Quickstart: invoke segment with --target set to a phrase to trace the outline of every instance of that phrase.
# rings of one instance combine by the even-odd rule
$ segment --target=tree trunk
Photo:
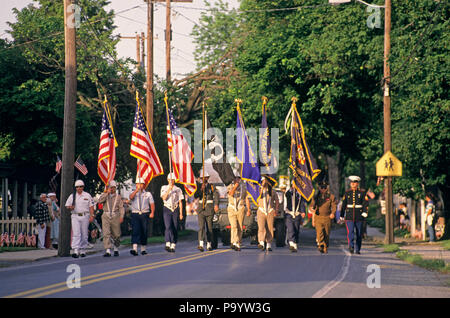
[[[340,196],[340,183],[343,165],[342,155],[340,151],[340,150],[335,154],[337,155],[333,156],[325,155],[328,168],[328,179],[330,187],[330,191],[336,198],[337,200]]]

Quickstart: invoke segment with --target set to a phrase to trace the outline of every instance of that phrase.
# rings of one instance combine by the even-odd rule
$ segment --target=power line
[[[23,46],[32,43],[38,42],[46,39],[52,37],[62,34],[64,34],[64,31],[57,31],[59,32],[52,33],[50,34],[37,39],[31,40],[24,42],[16,44],[4,49],[10,49]],[[142,6],[142,5],[138,6],[134,6],[130,8],[126,9],[123,10],[116,13],[113,13],[113,17],[121,13],[127,12],[133,10]],[[102,18],[89,22],[85,23],[88,25],[100,22],[110,18],[110,16]]]

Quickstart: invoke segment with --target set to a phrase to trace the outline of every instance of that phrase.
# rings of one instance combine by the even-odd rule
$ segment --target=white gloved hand
[[[364,211],[361,215],[365,218],[367,218],[368,214],[365,212]]]
[[[344,217],[340,217],[340,221],[343,222],[344,221]]]

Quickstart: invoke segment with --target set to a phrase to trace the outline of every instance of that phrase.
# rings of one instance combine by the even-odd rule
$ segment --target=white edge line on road
[[[344,261],[343,265],[339,273],[335,279],[331,281],[326,285],[314,294],[313,293],[312,298],[321,298],[323,297],[331,290],[344,280],[348,272],[351,258],[351,254],[345,249],[341,247],[345,254],[346,255]]]

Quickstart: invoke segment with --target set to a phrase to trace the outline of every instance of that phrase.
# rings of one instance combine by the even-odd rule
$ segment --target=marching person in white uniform
[[[68,198],[65,205],[67,209],[71,212],[72,238],[72,242],[71,246],[73,251],[72,257],[77,258],[80,256],[85,258],[85,250],[88,246],[88,231],[89,223],[94,221],[94,201],[90,194],[84,191],[84,182],[81,180],[76,180],[75,185],[76,190],[74,198],[72,193]]]
[[[137,178],[136,183],[136,189],[131,193],[129,197],[132,210],[131,218],[132,232],[132,237],[131,242],[133,247],[130,253],[135,256],[138,256],[137,247],[139,243],[141,246],[141,255],[147,255],[146,247],[148,234],[148,220],[154,217],[155,206],[153,198],[150,192],[145,191],[145,182],[143,178]]]
[[[165,226],[165,237],[166,245],[165,249],[169,252],[175,252],[175,249],[178,237],[178,220],[183,220],[183,214],[179,211],[182,211],[183,203],[182,201],[184,197],[181,189],[175,185],[175,177],[174,173],[169,173],[167,179],[170,184],[162,186],[161,190],[160,195],[164,202],[163,213],[164,222]]]

